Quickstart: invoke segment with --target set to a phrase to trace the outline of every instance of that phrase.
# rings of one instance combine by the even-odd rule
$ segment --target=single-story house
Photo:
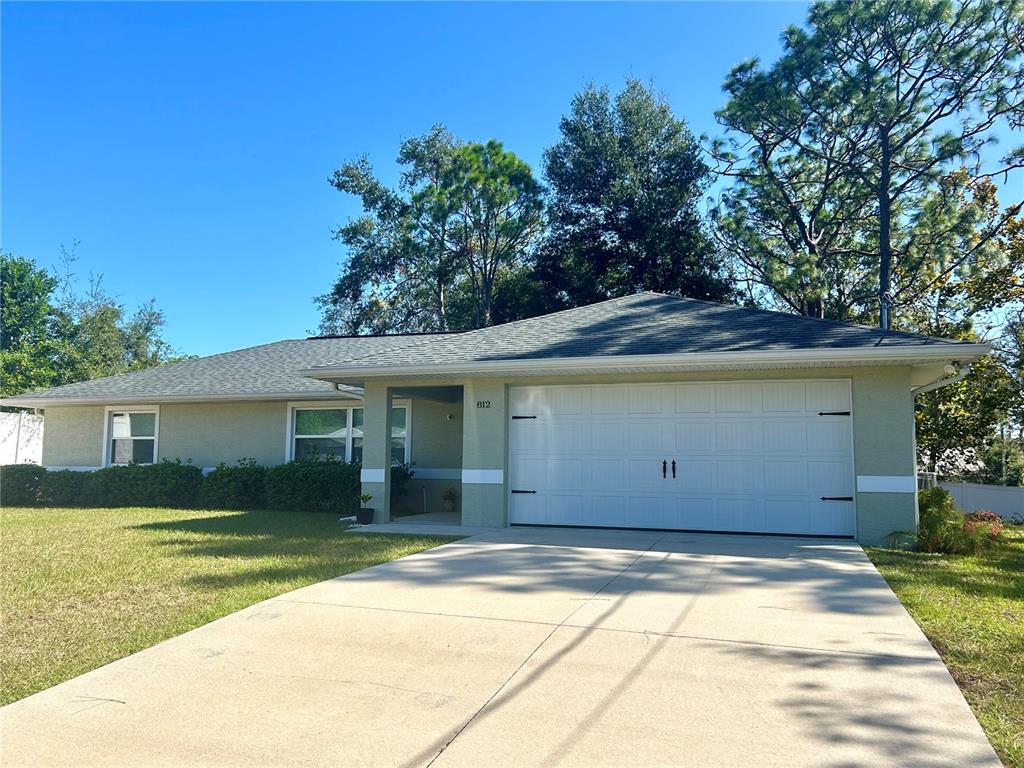
[[[914,393],[964,377],[969,362],[989,352],[988,346],[669,296],[647,292],[494,327],[461,333],[311,338],[290,340],[8,398],[3,404],[45,409],[43,464],[52,468],[91,469],[119,463],[182,459],[206,468],[247,457],[269,466],[318,451],[361,463],[363,492],[373,494],[377,523],[391,519],[390,473],[393,462],[411,462],[416,470],[410,494],[400,502],[418,511],[438,512],[442,490],[453,487],[460,497],[458,518],[465,525],[500,527],[517,524],[695,530],[855,537],[864,544],[876,544],[893,531],[915,529],[917,517],[914,430]]]

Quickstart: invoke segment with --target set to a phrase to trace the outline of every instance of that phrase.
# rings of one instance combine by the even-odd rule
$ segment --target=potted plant
[[[374,496],[368,494],[364,494],[359,496],[362,507],[356,513],[357,523],[361,525],[367,525],[373,523],[374,513],[374,509],[366,506]]]
[[[458,498],[458,494],[453,487],[448,487],[442,491],[441,498],[444,512],[452,513],[456,511],[456,506]]]

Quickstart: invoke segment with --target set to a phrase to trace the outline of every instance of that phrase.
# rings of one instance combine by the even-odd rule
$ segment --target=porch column
[[[506,527],[507,523],[505,474],[507,435],[507,417],[506,390],[502,380],[471,380],[464,383],[463,414],[462,525],[490,527]]]
[[[392,394],[385,384],[378,382],[367,382],[364,388],[363,451],[361,475],[361,493],[374,496],[368,505],[375,510],[374,523],[384,523],[390,521],[391,431]]]

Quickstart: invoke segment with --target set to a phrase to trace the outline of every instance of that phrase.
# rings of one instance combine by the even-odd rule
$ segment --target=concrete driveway
[[[997,758],[941,661],[859,548],[851,543],[791,539],[581,530],[515,529],[479,536],[274,598],[2,709],[3,765],[270,765],[523,766],[542,765],[827,766],[999,766]]]

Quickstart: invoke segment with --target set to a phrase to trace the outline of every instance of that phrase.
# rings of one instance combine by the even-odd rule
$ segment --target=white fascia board
[[[338,400],[344,401],[362,400],[362,395],[350,389],[321,393],[293,392],[175,395],[150,394],[130,396],[35,397],[29,398],[11,397],[0,400],[0,405],[15,407],[40,408],[63,406],[105,405],[131,405],[157,403],[161,404],[180,403],[208,403],[240,401]]]
[[[639,372],[649,368],[663,371],[670,367],[680,371],[730,367],[738,369],[768,365],[775,367],[808,367],[825,364],[830,366],[911,363],[939,360],[967,362],[987,354],[992,350],[989,344],[948,345],[814,350],[784,350],[640,355],[618,355],[563,358],[520,359],[458,363],[435,363],[399,366],[320,366],[300,371],[301,376],[331,381],[342,376],[361,380],[394,376],[412,376],[435,373],[454,374],[480,374],[510,372],[540,373],[551,370],[562,372],[608,368],[618,371],[629,369]]]

